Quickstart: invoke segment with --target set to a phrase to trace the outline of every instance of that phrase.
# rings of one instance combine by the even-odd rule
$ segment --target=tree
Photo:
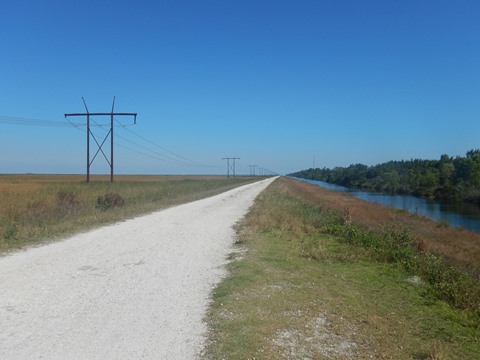
[[[295,176],[317,179],[340,185],[358,187],[366,190],[370,190],[409,194],[434,198],[445,201],[464,201],[480,203],[480,150],[475,149],[467,152],[465,157],[452,158],[445,154],[441,155],[440,160],[430,160],[412,159],[408,161],[392,161],[372,166],[368,166],[361,164],[353,164],[348,167],[337,167],[331,170],[326,168],[321,169],[315,169],[314,174],[310,171],[299,172]]]

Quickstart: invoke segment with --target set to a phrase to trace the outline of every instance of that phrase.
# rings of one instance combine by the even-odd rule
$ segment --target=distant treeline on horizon
[[[372,166],[360,164],[353,164],[348,167],[337,167],[333,169],[323,168],[312,168],[288,175],[306,179],[325,181],[329,183],[371,191],[379,191],[394,194],[408,194],[438,200],[444,202],[468,202],[480,205],[480,150],[475,149],[467,152],[465,157],[458,156],[454,158],[447,155],[442,155],[439,160],[424,160],[418,159],[406,161],[392,161]]]

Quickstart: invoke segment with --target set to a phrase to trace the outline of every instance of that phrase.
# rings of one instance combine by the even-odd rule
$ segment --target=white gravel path
[[[233,225],[244,215],[257,195],[270,184],[273,178],[235,189],[219,195],[101,228],[55,243],[0,257],[0,359],[196,359],[202,350],[207,328],[203,320],[209,305],[211,291],[225,274],[224,266],[234,241]]]

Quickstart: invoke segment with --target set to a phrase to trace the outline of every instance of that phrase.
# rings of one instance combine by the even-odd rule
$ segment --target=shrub
[[[3,233],[3,237],[7,242],[11,242],[15,241],[18,233],[18,229],[16,225],[14,224],[10,224],[8,225],[7,225]]]
[[[450,303],[459,308],[473,310],[480,316],[480,285],[477,280],[470,276],[465,272],[449,264],[443,259],[430,253],[424,252],[418,258],[418,271],[421,276],[431,284],[433,292],[437,297]]]
[[[123,207],[125,204],[125,200],[120,194],[113,192],[97,197],[97,201],[96,208],[104,211],[112,208],[119,207]]]
[[[63,217],[72,214],[76,213],[81,210],[82,206],[82,202],[74,192],[70,191],[59,191],[57,194],[56,201],[58,213]]]
[[[354,224],[348,225],[331,224],[323,230],[328,233],[339,237],[339,239],[349,244],[362,247],[369,250],[375,259],[398,265],[410,274],[418,274],[431,285],[431,290],[435,297],[446,301],[458,308],[471,310],[480,316],[480,285],[477,280],[458,268],[449,264],[445,259],[421,250],[421,246],[416,248],[412,233],[407,229],[390,227],[384,228],[382,232],[370,230]]]
[[[26,226],[43,226],[47,222],[51,221],[55,216],[54,210],[49,202],[43,199],[41,200],[37,200],[27,204],[26,208],[19,211],[18,215],[18,219],[20,224]]]

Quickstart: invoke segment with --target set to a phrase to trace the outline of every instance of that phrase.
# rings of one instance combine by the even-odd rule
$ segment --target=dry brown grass
[[[444,257],[453,264],[467,270],[480,277],[480,235],[466,230],[453,228],[445,226],[429,219],[379,205],[370,203],[352,196],[348,194],[329,190],[290,178],[282,178],[281,185],[282,191],[291,193],[300,198],[317,203],[323,207],[338,211],[339,213],[348,215],[348,220],[371,227],[388,226],[398,226],[409,229],[417,242],[422,249]]]
[[[116,176],[114,182],[110,183],[110,176],[91,176],[91,183],[86,183],[84,175],[0,175],[0,251],[15,249],[26,245],[51,239],[66,234],[88,229],[101,224],[115,221],[209,196],[258,179],[259,178],[240,177],[227,179],[223,176],[158,176],[128,175]]]

